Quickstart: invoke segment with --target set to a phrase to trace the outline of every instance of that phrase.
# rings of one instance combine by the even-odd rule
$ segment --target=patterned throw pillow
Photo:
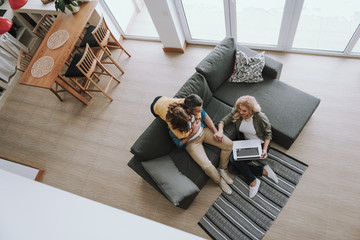
[[[229,77],[229,82],[237,82],[254,83],[264,81],[263,77],[262,76],[262,71],[265,65],[265,57],[264,52],[258,54],[252,57],[248,57],[246,54],[241,51],[237,50],[236,54],[236,58],[235,62],[234,71],[230,78]]]

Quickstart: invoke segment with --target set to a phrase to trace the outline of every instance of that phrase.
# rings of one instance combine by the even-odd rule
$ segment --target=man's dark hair
[[[200,96],[199,96],[195,94],[191,94],[185,98],[184,103],[184,107],[191,110],[197,108],[195,107],[201,106],[203,105],[203,101]]]

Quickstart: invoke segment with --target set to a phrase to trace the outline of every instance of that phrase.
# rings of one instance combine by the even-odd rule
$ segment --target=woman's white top
[[[190,140],[196,139],[201,133],[203,131],[203,127],[201,125],[200,127],[196,134],[191,137]],[[191,124],[190,122],[190,127],[191,129],[191,125],[194,123],[195,119],[194,115],[192,115]]]
[[[250,119],[246,120],[242,120],[239,129],[239,131],[243,133],[246,140],[257,139],[259,139],[256,133],[253,122],[253,116],[251,116]]]

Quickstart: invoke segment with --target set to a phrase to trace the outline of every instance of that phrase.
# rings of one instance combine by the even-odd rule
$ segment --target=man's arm
[[[214,136],[218,141],[222,142],[223,140],[223,136],[224,136],[223,132],[224,124],[221,122],[219,122],[218,127],[218,131]]]
[[[177,137],[175,133],[169,127],[169,133],[173,141],[179,149],[180,148],[184,148],[189,140],[197,133],[201,125],[200,121],[198,120],[196,120],[192,125],[191,129],[188,136],[184,138],[181,138]]]
[[[209,129],[215,134],[217,133],[217,130],[213,122],[209,116],[210,115],[207,115],[204,120],[204,122]]]
[[[199,131],[201,124],[200,120],[194,120],[196,121],[192,123],[191,130],[189,136],[183,139],[182,140],[182,144],[184,145]]]
[[[202,114],[201,112],[203,120],[203,121],[208,128],[215,134],[213,135],[216,140],[221,142],[223,140],[219,138],[218,137],[216,134],[218,132],[213,122],[209,116],[204,110],[205,109],[202,109]]]

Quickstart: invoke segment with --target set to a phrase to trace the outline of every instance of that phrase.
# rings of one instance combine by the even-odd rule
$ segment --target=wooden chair
[[[114,64],[124,75],[124,70],[119,66],[118,62],[123,52],[125,52],[130,58],[131,56],[122,46],[116,39],[108,27],[103,16],[102,16],[97,26],[90,26],[86,32],[80,44],[80,48],[84,48],[87,43],[92,49],[101,49],[107,56],[111,60],[106,62],[104,61],[100,62],[103,64]],[[110,49],[120,49],[121,51],[117,60],[115,60],[112,56]]]
[[[113,79],[118,83],[121,81],[117,78],[106,69],[95,55],[87,43],[85,50],[83,54],[75,54],[73,59],[70,65],[65,74],[65,77],[69,78],[73,83],[73,87],[77,88],[78,92],[85,94],[91,98],[94,96],[89,92],[101,92],[108,98],[112,101],[114,100],[109,96],[107,92]],[[105,75],[110,77],[104,89],[98,84],[101,80],[99,75]],[[61,76],[63,80],[67,80],[62,76]],[[98,72],[98,68],[102,71]],[[93,85],[95,89],[91,88]],[[69,81],[66,82],[70,83]]]
[[[26,51],[22,49],[21,48],[17,59],[17,64],[16,68],[21,71],[24,73],[29,64],[32,59],[32,55]]]
[[[37,24],[33,30],[33,33],[39,37],[39,38],[44,39],[47,33],[51,27],[54,21],[54,20],[53,16],[49,15],[44,15]]]

